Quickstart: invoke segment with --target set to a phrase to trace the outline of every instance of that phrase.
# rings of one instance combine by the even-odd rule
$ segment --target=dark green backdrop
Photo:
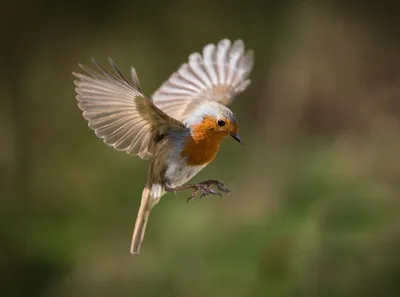
[[[313,297],[400,296],[400,201],[400,99],[399,18],[395,1],[256,1],[107,1],[2,1],[0,12],[0,167],[1,171],[0,224],[0,295],[5,297],[24,296],[232,296]],[[165,196],[152,213],[141,254],[133,258],[129,253],[130,239],[142,189],[146,180],[148,163],[107,147],[91,132],[76,105],[72,73],[78,69],[77,63],[89,63],[92,56],[102,61],[111,56],[126,74],[133,64],[139,75],[144,90],[149,96],[194,51],[199,51],[208,42],[217,42],[223,38],[241,38],[255,51],[256,61],[252,75],[253,85],[231,105],[238,118],[245,147],[227,139],[214,162],[194,179],[218,178],[228,184],[234,194],[222,199],[211,197],[186,204],[185,194]]]

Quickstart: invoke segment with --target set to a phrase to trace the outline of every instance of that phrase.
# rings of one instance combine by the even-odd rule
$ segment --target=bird
[[[186,183],[214,160],[223,138],[229,136],[243,144],[238,132],[238,122],[235,115],[227,106],[251,84],[249,77],[254,63],[254,50],[246,49],[243,41],[239,39],[232,42],[228,39],[223,39],[216,43],[209,43],[203,47],[202,53],[196,52],[190,54],[187,62],[183,64],[150,96],[146,96],[142,90],[135,67],[130,68],[130,80],[124,76],[112,59],[108,58],[110,70],[101,65],[96,59],[92,58],[95,69],[79,64],[84,73],[73,71],[77,103],[89,126],[104,143],[118,150],[151,162],[148,173],[148,179],[143,191],[131,241],[130,254],[139,254],[150,212],[164,194],[186,190],[192,190],[188,202],[198,194],[202,197],[212,195],[230,194],[228,187],[223,183],[214,179],[192,184]]]

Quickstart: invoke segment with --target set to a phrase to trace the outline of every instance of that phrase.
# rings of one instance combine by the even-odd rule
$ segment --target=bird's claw
[[[202,192],[204,192],[200,195],[200,199],[205,196],[208,195],[212,195],[216,196],[217,195],[221,197],[222,199],[222,195],[218,192],[208,187],[206,187],[202,189]]]
[[[193,199],[197,193],[198,191],[198,189],[194,189],[192,193],[187,199],[186,203],[187,203]]]
[[[217,181],[216,185],[217,189],[225,193],[226,194],[231,195],[231,192],[230,191],[225,184]]]
[[[211,180],[204,182],[193,186],[194,189],[192,193],[187,199],[187,203],[194,198],[199,191],[203,192],[202,193],[199,198],[201,199],[202,198],[209,195],[218,196],[222,198],[222,194],[220,192],[222,192],[229,195],[231,194],[230,190],[226,187],[226,185],[216,180]],[[215,185],[220,193],[210,188],[212,186],[210,185]]]
[[[226,194],[231,195],[231,193],[230,191],[224,183],[220,182],[217,180],[209,180],[205,182],[202,184],[206,184],[209,188],[209,186],[214,185],[216,186],[218,190]]]

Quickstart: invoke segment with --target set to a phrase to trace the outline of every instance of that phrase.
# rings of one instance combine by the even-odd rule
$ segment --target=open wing
[[[114,73],[109,72],[94,59],[92,60],[97,67],[99,72],[94,71],[81,65],[80,66],[88,75],[77,73],[72,74],[79,79],[74,81],[76,88],[78,104],[79,108],[83,111],[83,116],[88,122],[89,127],[94,130],[95,134],[107,144],[118,150],[125,151],[132,155],[137,155],[143,159],[150,158],[154,153],[156,141],[160,135],[164,135],[171,129],[186,129],[184,125],[166,114],[158,108],[147,98],[142,93],[135,69],[131,68],[132,81],[128,81],[118,69],[114,62],[110,59],[109,61]]]
[[[228,39],[223,39],[217,45],[211,44],[206,45],[203,50],[203,55],[196,53],[190,54],[188,63],[183,64],[151,97],[155,105],[165,112],[169,115],[179,120],[183,121],[190,112],[199,104],[205,101],[215,101],[224,105],[228,105],[234,100],[235,96],[244,91],[249,85],[251,81],[248,77],[252,69],[254,59],[252,50],[245,51],[243,40],[237,40],[232,44]]]

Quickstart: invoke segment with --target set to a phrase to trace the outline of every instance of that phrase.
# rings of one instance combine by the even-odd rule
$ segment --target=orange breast
[[[213,160],[219,148],[220,143],[222,139],[226,134],[221,132],[210,129],[210,125],[215,125],[215,119],[206,119],[200,124],[192,128],[191,135],[186,138],[184,148],[181,152],[181,156],[186,158],[187,164],[193,166],[205,165]]]

